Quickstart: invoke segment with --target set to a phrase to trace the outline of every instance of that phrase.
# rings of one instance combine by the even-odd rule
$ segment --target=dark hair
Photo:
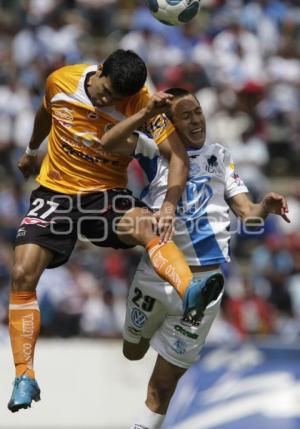
[[[192,95],[197,101],[199,103],[198,99],[194,96],[194,94],[187,90],[183,88],[175,87],[174,87],[164,90],[164,92],[169,94],[173,95],[173,97],[172,101],[176,100],[177,99],[182,98],[186,96]],[[172,120],[173,115],[169,108],[168,112],[166,112],[166,116],[171,120]]]
[[[174,96],[173,99],[181,98],[190,95],[194,95],[187,90],[183,88],[173,87],[163,91]]]
[[[144,86],[147,76],[147,70],[144,62],[137,54],[130,50],[126,50],[118,49],[109,56],[103,63],[102,75],[110,78],[114,90],[119,94],[123,96],[128,96],[133,95],[139,91]]]

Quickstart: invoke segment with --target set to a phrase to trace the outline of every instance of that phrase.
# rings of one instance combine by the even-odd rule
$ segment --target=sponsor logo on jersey
[[[234,173],[233,176],[234,180],[238,186],[242,186],[244,184],[242,180],[238,174],[236,173]]]
[[[132,334],[136,336],[140,333],[140,330],[137,329],[131,326],[129,326],[128,329],[128,331]]]
[[[53,180],[58,180],[56,181],[62,180],[62,176],[59,171],[55,170],[49,170],[48,174],[49,178],[51,178]]]
[[[206,171],[208,171],[210,173],[216,173],[216,168],[217,170],[218,164],[217,157],[215,155],[211,155],[207,160]]]
[[[17,232],[17,236],[15,237],[19,238],[17,237],[22,237],[26,235],[26,231],[24,227],[20,227],[22,228],[19,228]]]
[[[111,123],[109,123],[105,125],[104,130],[106,132],[113,128],[115,124]]]
[[[62,108],[54,108],[53,111],[53,118],[57,120],[60,125],[66,128],[72,128],[74,119],[72,110],[64,107]]]
[[[174,327],[176,331],[180,333],[189,338],[197,340],[196,339],[200,336],[197,334],[193,333],[186,330],[181,326],[179,325],[175,325],[175,327]]]
[[[142,328],[146,322],[148,320],[146,315],[140,310],[138,308],[135,308],[132,310],[131,317],[132,322],[136,328]]]
[[[185,342],[182,340],[177,338],[172,347],[172,348],[177,354],[181,355],[185,354],[187,346]]]
[[[36,225],[44,228],[48,226],[49,226],[50,222],[51,221],[47,221],[37,218],[25,217],[22,222],[21,225]]]
[[[89,113],[88,111],[87,117],[92,120],[96,120],[99,119],[99,115],[95,112],[90,111]]]
[[[116,166],[120,163],[119,162],[115,160],[111,160],[104,158],[103,158],[99,155],[93,156],[95,155],[90,155],[80,151],[74,148],[68,144],[67,143],[63,143],[62,145],[62,149],[67,153],[71,155],[75,156],[89,162],[96,163],[104,164],[108,164]]]
[[[66,122],[68,123],[72,123],[74,118],[72,110],[65,107],[61,108],[54,108],[53,115],[54,118],[60,121]]]
[[[222,177],[224,173],[223,173],[222,169],[219,165],[217,158],[215,155],[211,155],[207,160],[207,163],[205,168],[208,173],[218,175],[216,176]]]

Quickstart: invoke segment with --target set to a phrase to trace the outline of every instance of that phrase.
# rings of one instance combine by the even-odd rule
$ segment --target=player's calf
[[[175,391],[178,382],[181,377],[185,373],[186,369],[178,367],[165,360],[162,356],[158,355],[158,357],[152,374],[148,386],[148,388],[146,404],[150,410],[161,415],[165,415],[167,411],[171,398]]]

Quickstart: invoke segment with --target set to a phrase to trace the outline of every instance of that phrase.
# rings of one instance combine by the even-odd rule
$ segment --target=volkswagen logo
[[[147,320],[147,316],[140,310],[136,308],[135,307],[132,311],[131,316],[132,323],[138,328],[142,328]]]

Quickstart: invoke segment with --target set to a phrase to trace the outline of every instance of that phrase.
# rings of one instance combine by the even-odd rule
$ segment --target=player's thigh
[[[33,290],[35,287],[42,273],[49,264],[50,264],[54,257],[54,253],[50,250],[42,247],[36,244],[29,243],[15,247],[12,275],[12,291]]]
[[[43,187],[39,187],[31,193],[29,210],[23,219],[17,233],[15,243],[15,250],[24,245],[34,244],[53,253],[53,257],[49,262],[47,268],[53,268],[63,264],[68,260],[76,242],[77,236],[76,224],[72,217],[77,215],[74,210],[72,197],[67,195],[58,194],[51,190]]]
[[[146,246],[156,235],[156,226],[157,222],[152,212],[148,208],[144,207],[134,207],[126,212],[119,221],[117,225],[117,233],[120,240],[125,243],[132,245],[141,245]]]
[[[163,288],[163,282],[159,281],[155,281],[156,277],[153,279],[150,274],[142,272],[138,269],[135,275],[132,283],[130,287],[126,308],[126,314],[123,334],[123,338],[130,343],[137,344],[141,341],[141,338],[150,339],[163,322],[166,316],[166,310],[164,304],[160,299],[159,290]]]
[[[79,221],[79,239],[83,240],[87,239],[97,246],[102,247],[125,248],[133,247],[138,244],[144,244],[144,241],[148,243],[153,235],[149,235],[148,231],[152,230],[150,223],[154,218],[151,212],[145,205],[145,204],[131,195],[130,191],[123,189],[114,189],[106,191],[90,194],[82,198],[84,210]]]
[[[178,381],[182,375],[186,372],[186,368],[179,367],[171,363],[164,358],[160,355],[158,355],[150,380],[150,385],[155,386],[163,387],[166,389],[171,388],[171,389],[175,388]]]
[[[151,347],[155,349],[164,359],[176,366],[187,369],[195,362],[199,360],[200,353],[204,345],[206,338],[219,310],[223,293],[222,291],[218,298],[207,307],[201,322],[197,325],[188,324],[182,320],[182,315],[174,316],[168,315],[159,329],[156,331],[151,340]]]

